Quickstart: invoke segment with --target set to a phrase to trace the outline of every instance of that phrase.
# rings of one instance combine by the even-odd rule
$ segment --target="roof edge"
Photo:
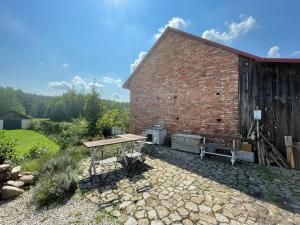
[[[193,34],[170,27],[167,27],[163,33],[155,43],[144,58],[130,75],[123,85],[122,87],[126,89],[130,89],[130,81],[131,79],[136,73],[140,68],[141,64],[149,57],[155,48],[169,31],[172,31],[185,36],[201,42],[215,47],[220,48],[229,52],[242,56],[252,59],[257,62],[261,62],[288,63],[300,63],[300,58],[269,58],[261,57],[230,47],[201,37]]]
[[[11,113],[12,113],[12,112],[20,115],[24,117],[25,118],[30,119],[34,119],[32,117],[28,116],[13,110],[9,110],[11,111],[6,111],[0,112],[0,116],[7,115],[5,114]]]

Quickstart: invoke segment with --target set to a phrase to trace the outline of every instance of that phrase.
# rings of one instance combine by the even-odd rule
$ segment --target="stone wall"
[[[175,32],[169,31],[166,35],[156,46],[149,57],[141,64],[138,70],[132,78],[130,84],[130,133],[141,133],[147,127],[159,123],[164,123],[169,133],[184,132],[196,134],[227,135],[234,135],[238,134],[238,68],[239,56],[214,46],[209,45]]]

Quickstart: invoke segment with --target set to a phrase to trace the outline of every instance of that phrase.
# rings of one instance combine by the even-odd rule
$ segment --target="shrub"
[[[3,161],[4,159],[15,160],[16,158],[15,148],[16,144],[15,141],[8,140],[5,136],[5,132],[0,130],[0,161]]]
[[[33,146],[30,150],[29,148],[29,154],[28,152],[27,158],[31,159],[35,159],[39,158],[43,155],[47,154],[49,151],[49,150],[46,146],[42,146],[37,145]]]
[[[32,119],[27,126],[26,129],[31,130],[38,131],[40,130],[41,122],[39,119]]]
[[[64,127],[66,128],[62,130],[58,137],[58,142],[60,145],[62,149],[66,149],[68,147],[76,145],[80,145],[81,143],[82,138],[87,134],[87,123],[85,120],[81,119],[77,119],[70,123],[69,123],[68,127]]]
[[[112,110],[107,110],[104,114],[100,120],[98,120],[97,124],[100,128],[107,127],[105,126],[112,128],[112,127],[116,127],[128,129],[128,111],[123,109],[114,109]]]
[[[50,206],[55,205],[62,202],[66,199],[72,196],[75,191],[77,187],[77,171],[78,163],[83,156],[84,152],[83,148],[72,148],[58,153],[52,156],[45,161],[45,158],[40,160],[40,167],[38,170],[38,175],[39,179],[36,186],[32,190],[32,196],[31,200],[38,208],[44,206]]]
[[[71,196],[75,191],[77,187],[77,174],[71,166],[67,166],[62,172],[55,173],[50,176],[46,176],[41,178],[37,184],[33,189],[33,196],[32,200],[38,208],[39,207],[46,206],[50,206],[58,203],[62,203],[65,199]]]

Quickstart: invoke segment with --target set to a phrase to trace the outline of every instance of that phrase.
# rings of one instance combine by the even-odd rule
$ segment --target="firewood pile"
[[[255,144],[257,152],[258,158],[258,163],[261,165],[266,165],[270,167],[271,163],[275,163],[277,165],[282,168],[289,168],[289,166],[286,160],[282,155],[278,149],[274,146],[262,132],[262,128],[259,119],[251,124],[247,137],[247,138],[252,140]]]

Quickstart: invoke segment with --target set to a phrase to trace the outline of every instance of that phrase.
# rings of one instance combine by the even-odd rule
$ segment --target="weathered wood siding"
[[[245,137],[253,119],[253,111],[257,105],[262,111],[262,121],[264,132],[273,143],[285,154],[284,140],[284,136],[292,136],[295,141],[300,141],[300,64],[290,63],[256,63],[252,60],[244,57],[240,57],[240,66],[239,71],[240,77],[239,82],[240,102],[239,106],[240,118],[240,132]]]

